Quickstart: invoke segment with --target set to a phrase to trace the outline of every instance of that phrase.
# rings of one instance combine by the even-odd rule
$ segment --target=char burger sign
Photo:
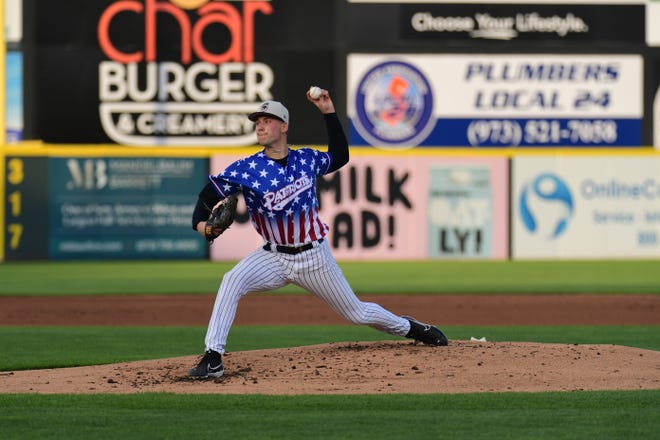
[[[111,3],[102,11],[97,24],[97,36],[104,58],[98,65],[98,91],[100,124],[107,137],[120,144],[151,146],[155,145],[246,145],[255,143],[254,126],[245,116],[254,109],[256,103],[273,98],[271,91],[275,76],[269,66],[254,59],[255,16],[273,14],[273,5],[267,1],[224,2],[204,0],[118,0]],[[127,40],[125,29],[131,29],[132,40]]]

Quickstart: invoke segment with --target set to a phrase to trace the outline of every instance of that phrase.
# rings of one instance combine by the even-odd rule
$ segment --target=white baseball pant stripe
[[[217,294],[205,340],[206,348],[224,354],[228,334],[234,320],[240,299],[247,294],[274,290],[289,284],[298,285],[324,301],[343,318],[355,324],[366,325],[396,336],[405,336],[410,329],[409,321],[394,314],[375,303],[363,302],[356,296],[333,257],[328,241],[324,239],[322,243],[315,242],[313,248],[295,255],[269,251],[259,248],[239,262],[236,266],[224,275]]]

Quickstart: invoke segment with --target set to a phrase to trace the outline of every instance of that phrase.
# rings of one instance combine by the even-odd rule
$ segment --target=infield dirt
[[[477,392],[660,389],[660,352],[612,345],[556,344],[451,340],[448,347],[430,347],[403,340],[368,342],[338,342],[297,348],[258,350],[228,353],[224,357],[226,375],[218,380],[189,380],[185,372],[197,362],[197,356],[191,356],[97,366],[42,370],[0,372],[0,393],[128,393],[151,392],[248,394],[458,393]],[[396,313],[413,315],[422,320],[445,325],[660,325],[660,296],[533,295],[461,295],[385,296],[360,296],[365,301],[376,301]],[[124,296],[120,297],[0,297],[0,324],[5,325],[206,325],[214,296]],[[247,297],[240,304],[236,324],[346,324],[326,306],[312,296],[271,294]]]

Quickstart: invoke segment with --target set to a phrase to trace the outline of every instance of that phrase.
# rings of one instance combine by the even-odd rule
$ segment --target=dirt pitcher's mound
[[[409,341],[383,341],[373,342],[334,343],[286,349],[270,349],[229,353],[224,356],[225,376],[219,379],[193,380],[186,378],[186,372],[197,362],[197,357],[185,357],[97,366],[28,371],[0,372],[0,393],[127,393],[150,392],[241,394],[362,394],[385,393],[452,393],[483,392],[660,389],[660,352],[612,345],[583,345],[497,342],[451,341],[448,347],[432,347],[414,344]]]

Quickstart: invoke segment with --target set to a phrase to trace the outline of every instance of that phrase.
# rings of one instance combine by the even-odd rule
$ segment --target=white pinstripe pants
[[[393,335],[405,336],[410,328],[410,322],[392,313],[377,304],[360,301],[353,291],[335,260],[327,240],[321,243],[314,243],[314,248],[295,255],[280,253],[259,248],[239,262],[236,266],[224,275],[216,297],[205,340],[206,348],[224,353],[228,334],[235,317],[239,301],[245,294],[274,290],[289,284],[298,285],[324,301],[341,316],[352,323],[367,325]]]

